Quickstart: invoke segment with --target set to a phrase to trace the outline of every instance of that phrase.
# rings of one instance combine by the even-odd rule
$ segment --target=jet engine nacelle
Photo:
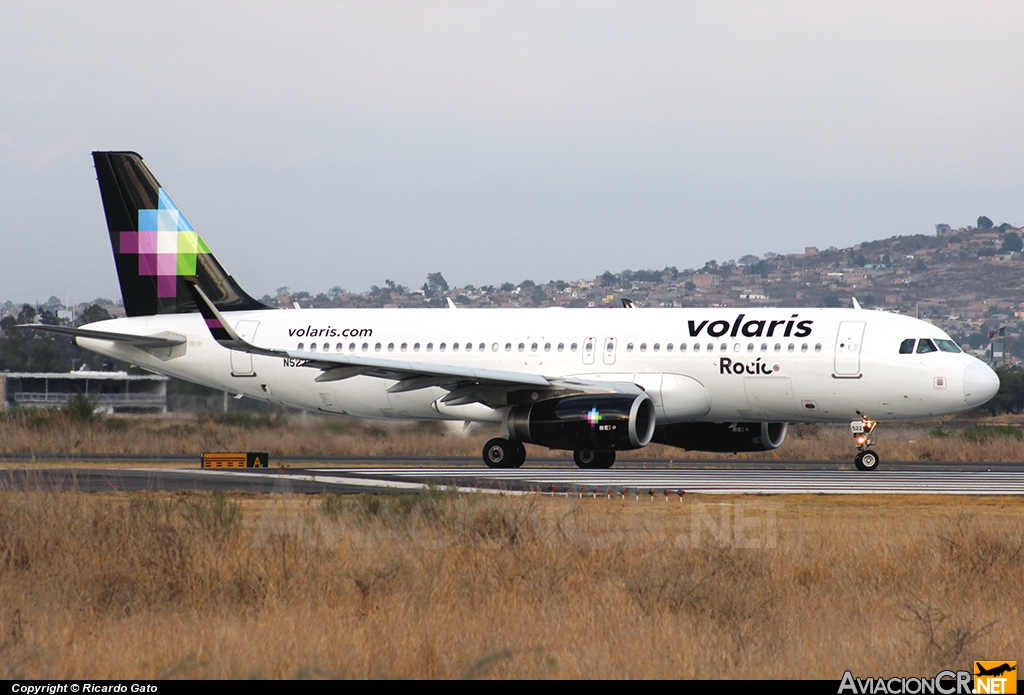
[[[711,452],[745,452],[766,451],[778,448],[783,442],[787,433],[788,423],[753,422],[737,422],[735,423],[682,423],[662,425],[657,428],[653,437],[654,442],[684,449]]]
[[[606,451],[643,448],[650,442],[655,430],[655,406],[647,394],[602,394],[573,396],[513,407],[508,413],[507,426],[510,438],[522,442],[533,443],[555,449]]]

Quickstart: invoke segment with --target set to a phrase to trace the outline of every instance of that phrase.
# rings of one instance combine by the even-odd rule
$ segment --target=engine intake
[[[645,394],[632,395],[604,394],[575,396],[548,400],[532,404],[515,406],[509,411],[507,423],[510,438],[522,442],[533,443],[556,449],[608,451],[642,448],[649,443],[655,431],[655,409],[652,400]]]
[[[749,422],[735,423],[682,423],[662,425],[657,428],[653,437],[654,442],[691,450],[725,453],[765,451],[776,449],[783,443],[787,433],[789,423]]]

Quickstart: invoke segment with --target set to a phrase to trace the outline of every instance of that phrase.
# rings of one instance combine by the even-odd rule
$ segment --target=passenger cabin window
[[[389,352],[393,352],[395,347],[394,343],[389,343],[387,348]]]
[[[304,343],[299,343],[297,346],[297,351],[303,351],[304,349]]]
[[[641,343],[640,346],[640,352],[646,352],[647,348],[647,344],[645,343]]]
[[[316,352],[317,350],[317,345],[314,343],[310,345],[310,352]]]
[[[930,339],[921,339],[918,342],[916,353],[921,354],[939,351],[934,344]]]
[[[339,352],[339,353],[343,351],[343,344],[341,343],[337,343],[334,351]]]
[[[654,352],[658,352],[660,349],[660,345],[659,343],[655,343],[652,348]]]
[[[557,349],[559,353],[564,351],[564,343],[558,343]]]
[[[414,343],[413,349],[416,353],[417,352],[420,350],[420,343],[416,342],[418,343]]]
[[[356,344],[354,343],[350,343],[348,348],[349,350],[354,352],[356,349]]]
[[[427,352],[431,352],[433,349],[433,344],[432,342],[428,342],[426,345],[426,350]]]
[[[681,352],[685,352],[687,348],[687,345],[684,343],[680,343],[679,350]]]
[[[518,350],[519,352],[523,352],[525,349],[525,344],[523,343],[519,343],[518,346]]]
[[[550,352],[551,348],[551,343],[545,343],[544,347],[544,351],[546,352]]]
[[[577,345],[576,343],[572,343],[570,347],[570,351],[572,352],[576,352],[577,350]]]
[[[901,344],[899,350],[899,354],[912,354],[914,349],[915,339],[905,339]]]
[[[626,347],[626,351],[630,353],[632,352],[634,348],[634,344],[632,343],[628,343]]]
[[[492,344],[492,352],[497,352],[499,349],[499,344],[495,342],[495,343]]]
[[[819,344],[815,344],[814,351],[817,352],[821,352],[822,348],[822,344],[818,343]]]
[[[381,343],[376,343],[375,346],[374,350],[378,353],[381,349]]]
[[[444,352],[446,349],[446,343],[443,342],[439,344],[439,351]]]
[[[505,347],[505,351],[509,353],[512,349],[512,344],[510,343],[506,343]]]
[[[406,352],[408,347],[407,343],[402,343],[400,349],[402,352]]]
[[[672,352],[673,350],[673,345],[672,343],[668,343],[667,345],[666,343],[666,351],[668,352]]]

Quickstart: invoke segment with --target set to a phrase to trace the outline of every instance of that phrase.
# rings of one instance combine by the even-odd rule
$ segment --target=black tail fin
[[[226,272],[144,163],[141,156],[133,152],[92,152],[127,316],[142,316],[166,313],[185,313],[199,311],[183,278],[195,277],[199,285],[218,309],[224,311],[262,309],[268,308],[248,295]]]

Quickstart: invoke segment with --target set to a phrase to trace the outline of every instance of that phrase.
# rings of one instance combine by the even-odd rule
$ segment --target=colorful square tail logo
[[[171,199],[161,187],[158,196],[158,208],[154,210],[138,210],[138,232],[119,232],[119,253],[138,256],[138,275],[143,276],[155,276],[157,281],[157,296],[161,298],[175,298],[177,291],[177,277],[182,276],[195,276],[197,271],[197,256],[211,253],[209,249]]]
[[[980,695],[997,694],[1017,694],[1017,661],[974,661],[974,684],[973,693]]]

